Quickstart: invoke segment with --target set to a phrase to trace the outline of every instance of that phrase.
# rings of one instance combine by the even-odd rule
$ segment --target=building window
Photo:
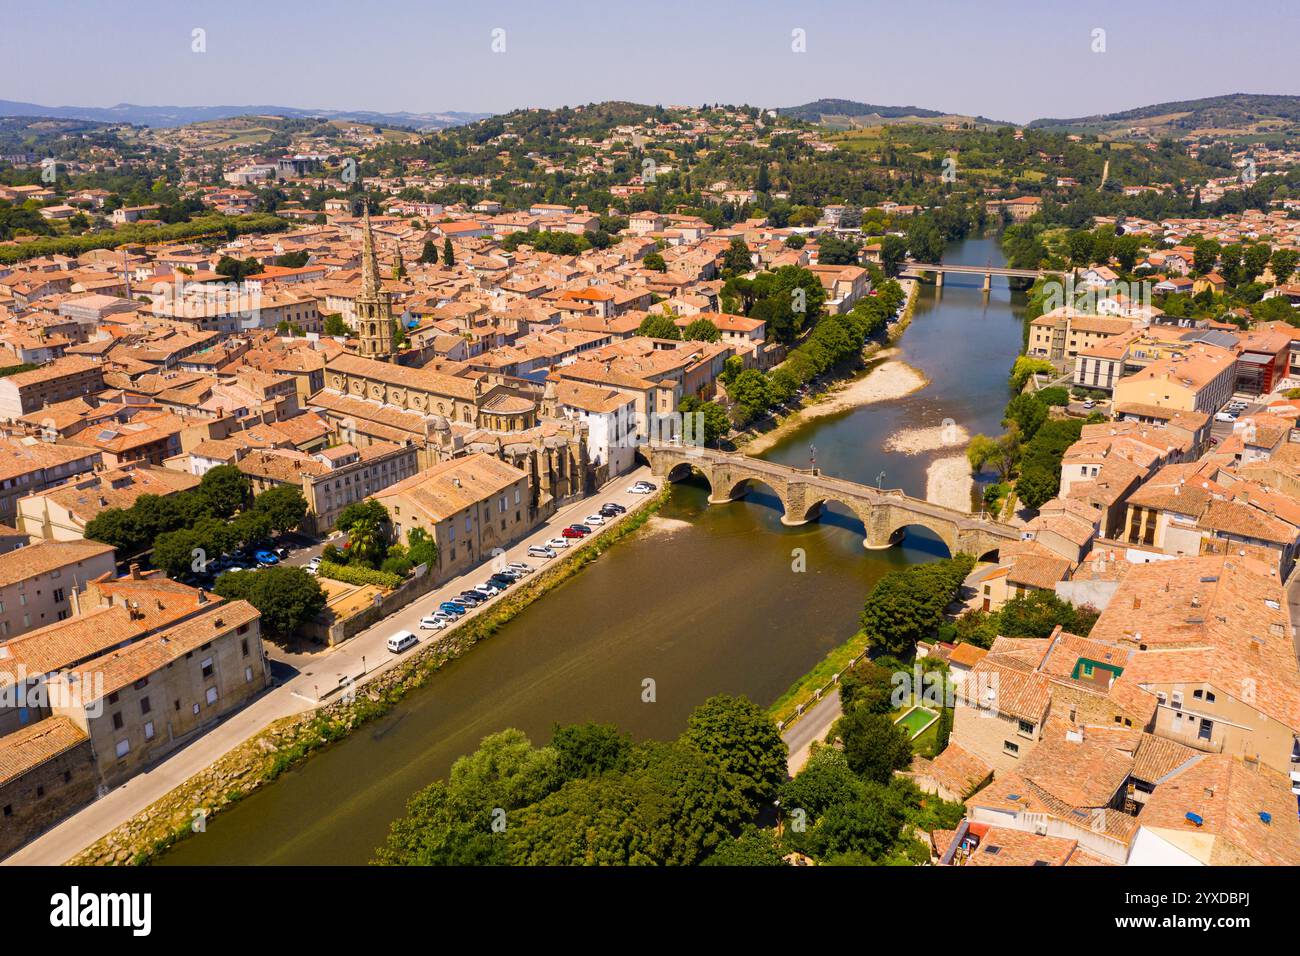
[[[129,740],[124,739],[117,742],[115,750],[116,750],[116,755],[119,759],[125,757],[129,751]]]
[[[151,705],[148,696],[141,698],[140,703],[142,714],[148,714],[151,709]]]
[[[1018,756],[1019,746],[1013,742],[1004,739],[1003,751],[1009,755]]]
[[[213,662],[212,658],[205,658],[201,663],[201,673],[203,678],[210,678],[213,674]]]
[[[245,656],[245,657],[249,655],[249,647],[247,639],[241,640],[241,656]]]
[[[1018,732],[1023,735],[1030,736],[1033,734],[1035,726],[1033,722],[1027,721],[1022,719],[1018,721]]]
[[[124,721],[120,712],[114,712],[112,715],[112,724],[114,729],[122,729],[124,725]]]
[[[151,740],[155,735],[154,725],[152,721],[147,721],[144,725],[144,736],[146,740]]]
[[[245,671],[245,677],[246,683],[251,683],[253,679],[253,671],[250,666],[246,666]]]
[[[210,705],[214,704],[217,700],[218,694],[215,687],[209,687],[206,692],[206,702]]]

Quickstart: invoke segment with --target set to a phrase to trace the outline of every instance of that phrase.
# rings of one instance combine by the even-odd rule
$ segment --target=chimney
[[[130,563],[129,570],[131,579],[136,580],[140,580],[140,568],[138,563]]]
[[[208,597],[205,590],[199,587],[197,599],[199,604],[202,605],[208,603]]]

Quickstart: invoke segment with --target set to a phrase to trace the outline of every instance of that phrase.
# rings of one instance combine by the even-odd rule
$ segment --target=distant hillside
[[[821,99],[799,106],[780,108],[779,113],[805,122],[816,123],[839,129],[848,129],[894,122],[933,122],[963,121],[984,124],[1000,124],[984,116],[968,116],[912,106],[886,106],[839,99]]]
[[[355,111],[320,109],[306,109],[267,105],[221,106],[144,106],[132,104],[121,104],[106,108],[67,106],[52,107],[23,102],[0,100],[0,116],[34,116],[111,123],[125,123],[165,128],[178,127],[200,122],[226,119],[253,114],[281,116],[298,119],[312,118],[335,119],[384,126],[408,127],[415,129],[439,129],[471,122],[488,117],[493,114],[449,111],[433,113]]]
[[[1180,134],[1198,130],[1228,130],[1257,131],[1300,125],[1300,96],[1286,95],[1236,93],[1193,100],[1161,103],[1120,112],[1068,119],[1047,118],[1034,120],[1030,127],[1064,127],[1102,131],[1140,125]]]

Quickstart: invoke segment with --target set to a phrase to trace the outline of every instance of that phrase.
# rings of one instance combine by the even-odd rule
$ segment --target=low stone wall
[[[397,588],[383,596],[382,600],[345,619],[337,621],[328,628],[326,641],[329,646],[333,646],[365,630],[426,594],[434,588],[434,575],[429,573],[426,565],[420,565],[424,570],[406,581]]]
[[[635,506],[626,519],[594,535],[551,568],[537,572],[534,580],[520,585],[484,613],[442,632],[438,642],[420,647],[395,666],[356,686],[353,697],[346,696],[314,710],[277,721],[233,749],[67,862],[72,865],[144,865],[175,842],[189,836],[214,815],[271,782],[321,748],[348,735],[354,728],[388,713],[409,692],[422,686],[434,673],[484,639],[490,637],[536,599],[571,577],[618,541],[636,532],[667,498],[666,489]]]

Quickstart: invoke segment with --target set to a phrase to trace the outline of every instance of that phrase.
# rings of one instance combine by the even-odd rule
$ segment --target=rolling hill
[[[1153,133],[1165,133],[1176,136],[1185,136],[1198,131],[1232,131],[1254,133],[1300,128],[1300,96],[1286,95],[1234,93],[1200,99],[1160,103],[1120,112],[1068,119],[1048,118],[1034,120],[1029,125],[1035,128],[1055,127],[1103,134],[1123,131],[1135,126],[1145,127]]]
[[[778,112],[789,117],[838,129],[852,129],[896,123],[935,123],[962,122],[980,125],[1003,125],[998,121],[981,116],[968,116],[912,106],[886,106],[841,99],[821,99],[799,106],[780,108]]]
[[[356,111],[299,108],[265,105],[223,106],[145,106],[125,103],[110,107],[46,106],[23,102],[0,100],[0,116],[33,116],[110,123],[125,123],[165,128],[177,127],[205,121],[220,120],[249,115],[269,115],[300,119],[311,118],[336,119],[383,126],[419,129],[441,129],[482,119],[493,114],[449,111],[432,113]]]

